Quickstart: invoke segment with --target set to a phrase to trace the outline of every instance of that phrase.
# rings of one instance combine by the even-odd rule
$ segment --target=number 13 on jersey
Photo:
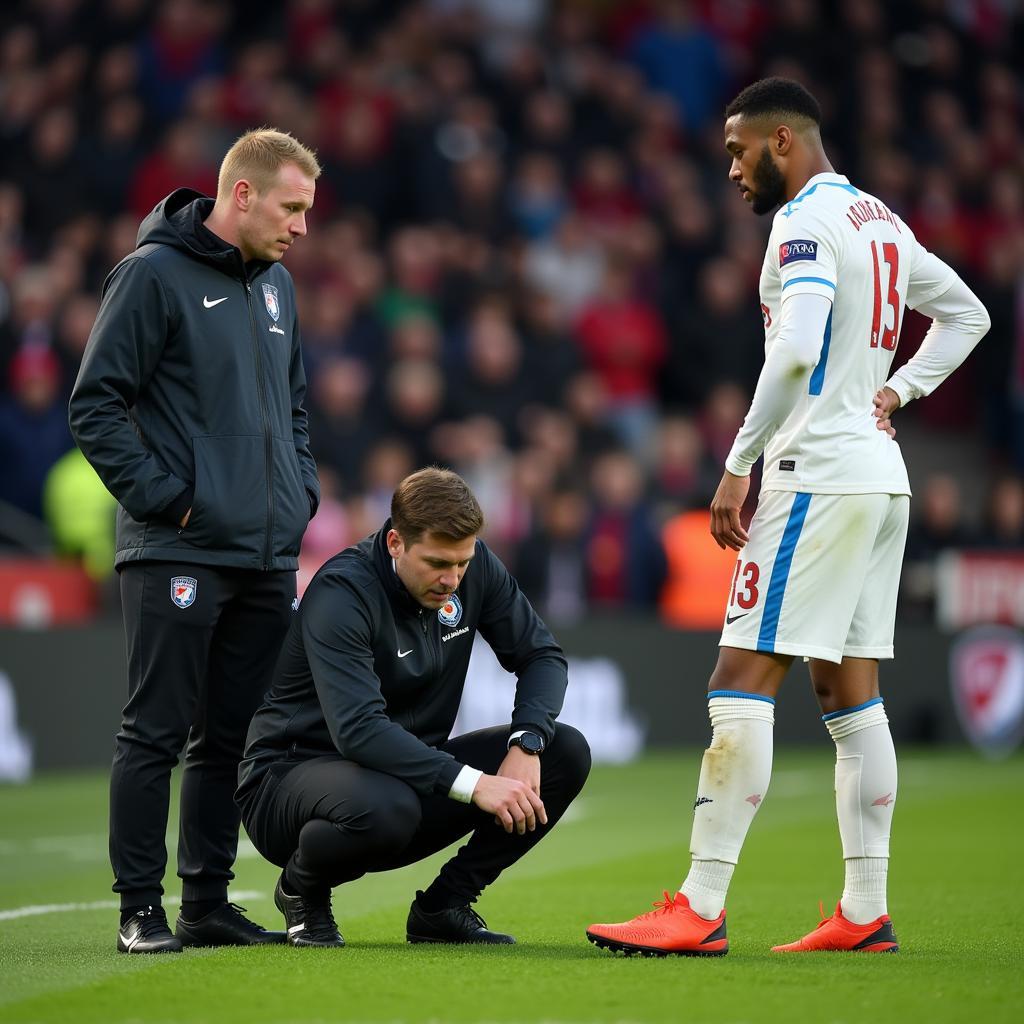
[[[873,308],[870,341],[870,347],[877,348],[880,342],[882,348],[891,351],[896,349],[898,338],[901,303],[896,286],[899,269],[899,250],[894,242],[884,242],[881,246],[883,263],[887,267],[886,302],[885,321],[889,319],[888,308],[892,308],[892,327],[884,326],[883,317],[881,269],[876,241],[870,241],[873,270]]]

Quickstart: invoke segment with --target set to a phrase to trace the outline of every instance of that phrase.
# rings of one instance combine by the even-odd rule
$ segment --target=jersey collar
[[[823,172],[811,177],[805,184],[798,194],[782,208],[783,216],[788,217],[795,209],[801,203],[821,187],[832,188],[839,188],[856,196],[860,194],[856,187],[852,186],[846,176],[830,172]]]

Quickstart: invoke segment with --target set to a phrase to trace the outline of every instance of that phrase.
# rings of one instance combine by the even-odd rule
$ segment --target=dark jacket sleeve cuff
[[[158,517],[176,526],[180,525],[182,519],[192,506],[194,497],[194,489],[189,486],[183,491],[158,513]]]
[[[542,738],[546,746],[551,742],[554,736],[554,719],[552,718],[540,724],[534,721],[519,720],[514,712],[509,731],[510,737],[514,732],[525,731],[535,733]]]
[[[441,768],[435,781],[434,789],[437,794],[447,796],[464,765],[456,761],[452,761]]]

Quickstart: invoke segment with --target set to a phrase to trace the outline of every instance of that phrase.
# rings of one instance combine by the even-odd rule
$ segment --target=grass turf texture
[[[516,934],[519,945],[499,948],[410,946],[404,942],[405,918],[412,893],[430,880],[441,857],[388,874],[367,876],[336,893],[335,911],[348,945],[345,950],[239,949],[191,950],[177,956],[140,957],[115,954],[116,912],[100,908],[4,920],[2,911],[31,904],[84,903],[110,898],[105,848],[106,780],[102,776],[46,778],[25,787],[0,789],[0,1021],[147,1022],[468,1022],[627,1022],[666,1021],[753,1022],[902,1020],[999,1022],[1020,1019],[1024,902],[1020,881],[1024,757],[991,765],[967,753],[903,752],[893,843],[890,910],[903,948],[897,955],[833,954],[782,956],[768,952],[773,943],[792,940],[815,926],[819,898],[829,914],[842,888],[842,869],[834,813],[829,749],[779,752],[771,790],[753,828],[734,880],[729,906],[730,954],[720,959],[625,959],[595,949],[582,936],[588,922],[628,918],[680,883],[688,862],[686,848],[699,751],[653,756],[631,766],[596,768],[573,816],[482,897],[479,908],[491,926]],[[270,897],[277,871],[243,848],[235,886],[263,894],[247,903],[253,918],[270,927],[281,927]]]

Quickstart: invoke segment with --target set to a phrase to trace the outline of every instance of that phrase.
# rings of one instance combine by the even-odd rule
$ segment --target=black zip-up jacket
[[[333,557],[319,570],[306,591],[284,644],[270,691],[251,722],[239,775],[238,800],[249,798],[273,762],[304,760],[337,753],[359,765],[401,778],[421,795],[447,794],[463,765],[436,747],[448,740],[461,700],[475,634],[479,631],[505,668],[518,676],[510,730],[529,729],[551,741],[567,683],[567,665],[561,649],[500,560],[479,540],[455,597],[437,613],[423,608],[408,594],[396,573],[386,543],[390,520],[379,532]]]
[[[163,200],[141,224],[136,250],[119,263],[105,280],[99,313],[87,345],[68,409],[71,428],[79,447],[119,503],[115,565],[138,560],[177,561],[264,570],[295,570],[301,538],[320,498],[316,467],[309,450],[300,341],[292,279],[281,264],[255,261],[245,265],[241,253],[204,227],[214,202],[190,189],[179,189]],[[190,506],[192,511],[187,527],[177,526]]]

